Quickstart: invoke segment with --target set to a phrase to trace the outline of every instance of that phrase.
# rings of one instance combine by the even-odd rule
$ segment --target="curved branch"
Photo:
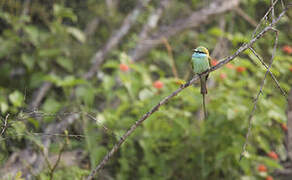
[[[137,45],[129,54],[130,57],[136,57],[136,54],[139,52],[143,45],[143,41],[148,38],[150,32],[157,27],[158,22],[162,15],[164,10],[166,9],[171,0],[161,0],[160,3],[159,7],[149,16],[146,25],[145,23],[141,31],[138,36],[139,43],[138,41]]]
[[[111,49],[118,45],[118,44],[123,37],[127,34],[132,26],[136,21],[142,10],[150,1],[151,0],[143,0],[145,1],[140,0],[137,5],[132,12],[130,12],[124,20],[122,26],[117,30],[115,32],[110,38],[107,42],[103,48],[96,52],[94,56],[93,57],[93,61],[94,63],[88,72],[82,76],[86,79],[89,79],[94,76],[94,75],[97,71],[100,65],[105,59],[105,58]]]
[[[209,21],[210,17],[223,13],[232,9],[238,5],[239,4],[239,0],[232,0],[234,1],[226,0],[223,0],[219,1],[215,1],[208,6],[200,10],[194,12],[187,18],[183,18],[176,20],[173,24],[166,26],[161,27],[154,35],[149,38],[144,40],[142,45],[137,48],[136,47],[135,53],[130,54],[133,61],[137,61],[138,60],[147,53],[153,48],[162,43],[163,43],[163,37],[168,38],[185,30],[191,28],[197,27]]]
[[[93,179],[97,172],[104,167],[111,157],[117,152],[120,147],[125,141],[136,129],[139,126],[149,117],[154,113],[159,110],[160,107],[165,104],[172,98],[178,94],[184,89],[188,87],[197,80],[199,76],[205,75],[220,68],[231,61],[244,51],[249,48],[259,39],[266,33],[271,30],[274,30],[273,27],[276,23],[278,23],[281,18],[285,13],[287,10],[286,8],[279,16],[278,18],[274,20],[271,24],[262,30],[257,36],[250,40],[250,42],[241,46],[234,54],[220,61],[217,65],[212,67],[208,70],[198,75],[195,75],[190,81],[185,84],[181,85],[182,86],[168,96],[163,99],[149,111],[142,116],[138,121],[136,121],[120,139],[113,147],[110,151],[98,165],[95,169],[93,169],[89,176],[88,175],[87,180],[89,180]]]

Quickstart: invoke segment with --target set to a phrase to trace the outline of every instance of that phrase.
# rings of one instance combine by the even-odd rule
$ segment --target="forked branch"
[[[284,9],[282,13],[270,24],[266,27],[247,43],[242,45],[234,54],[220,61],[217,65],[212,67],[208,70],[198,75],[195,75],[190,81],[185,84],[181,85],[182,86],[168,96],[163,99],[149,111],[142,116],[139,120],[135,122],[113,147],[103,159],[97,166],[90,174],[87,178],[87,180],[93,179],[96,174],[99,170],[103,168],[113,155],[117,152],[120,147],[125,141],[136,129],[139,126],[148,118],[154,113],[159,110],[160,107],[165,104],[172,98],[178,94],[183,90],[199,79],[199,75],[205,75],[222,67],[226,64],[233,60],[235,58],[241,53],[252,46],[252,45],[266,33],[269,31],[274,31],[274,27],[279,21],[283,16],[286,13],[287,9]],[[269,72],[267,71],[266,75]]]
[[[254,115],[257,105],[257,103],[261,94],[263,94],[263,89],[265,82],[267,76],[270,71],[271,66],[273,62],[275,55],[278,42],[278,31],[273,28],[272,29],[270,29],[274,31],[276,35],[275,34],[275,39],[274,46],[270,62],[264,77],[259,90],[257,94],[255,99],[254,100],[254,104],[250,116],[249,114],[248,125],[248,130],[246,134],[245,142],[242,148],[242,151],[239,160],[241,160],[244,156],[246,152],[246,148],[248,143],[248,139],[251,132],[252,126],[252,119]]]

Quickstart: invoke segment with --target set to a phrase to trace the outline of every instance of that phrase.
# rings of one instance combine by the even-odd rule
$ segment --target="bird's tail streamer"
[[[207,111],[205,101],[205,95],[207,94],[207,90],[206,83],[207,77],[200,77],[201,91],[203,103],[204,117],[205,120],[207,117]]]

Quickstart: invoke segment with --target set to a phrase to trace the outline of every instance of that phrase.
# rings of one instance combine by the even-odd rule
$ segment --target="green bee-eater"
[[[209,69],[211,65],[210,64],[210,58],[208,49],[204,47],[200,46],[195,49],[193,54],[192,57],[192,64],[193,72],[197,74],[199,74]],[[207,90],[206,83],[208,77],[208,73],[207,75],[200,76],[201,92],[203,99],[203,106],[205,119],[207,116],[207,114],[205,102],[205,95],[207,94]]]

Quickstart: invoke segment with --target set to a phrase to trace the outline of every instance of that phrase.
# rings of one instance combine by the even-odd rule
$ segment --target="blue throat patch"
[[[197,52],[193,53],[192,57],[194,58],[198,58],[207,57],[207,54],[201,53],[195,53]]]

